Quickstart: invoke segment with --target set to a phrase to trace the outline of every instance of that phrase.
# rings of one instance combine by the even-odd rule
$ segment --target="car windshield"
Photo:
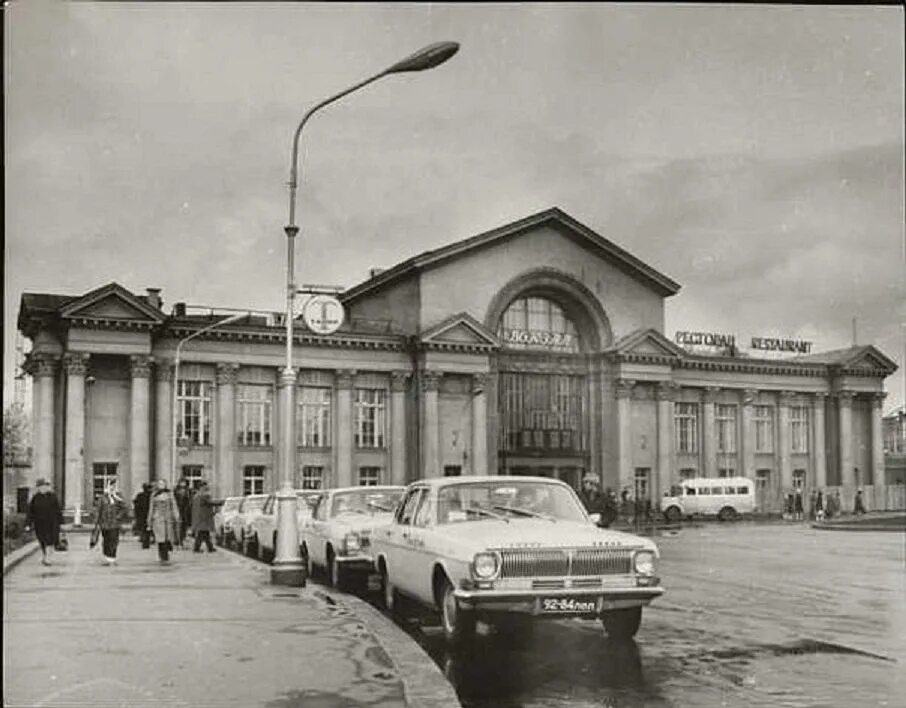
[[[438,493],[438,523],[452,523],[491,518],[540,518],[552,521],[563,520],[578,522],[586,522],[587,516],[569,489],[558,485],[544,482],[499,480],[492,482],[484,482],[453,484],[441,488]]]
[[[266,500],[265,496],[258,498],[246,498],[242,507],[243,512],[258,510],[262,509]]]
[[[239,508],[240,499],[226,499],[222,508],[222,511],[233,511]]]
[[[402,490],[357,490],[334,494],[331,509],[331,516],[347,513],[355,513],[372,515],[378,513],[389,513],[394,511],[402,495]]]

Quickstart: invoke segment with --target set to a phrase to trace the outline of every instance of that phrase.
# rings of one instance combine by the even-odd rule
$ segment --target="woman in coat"
[[[201,552],[201,547],[203,540],[206,544],[208,552],[214,552],[215,550],[211,537],[214,527],[214,517],[215,509],[218,504],[212,500],[207,482],[202,482],[192,499],[191,516],[191,522],[194,539],[194,552]]]
[[[100,529],[103,541],[102,543],[105,562],[109,565],[115,564],[121,526],[128,518],[128,505],[118,492],[116,481],[109,484],[99,499],[97,511],[97,524]]]
[[[160,478],[157,482],[157,488],[151,498],[149,508],[147,526],[148,530],[153,533],[158,547],[159,558],[162,564],[169,563],[169,552],[174,544],[179,543],[179,535],[180,515],[174,494],[169,490],[166,480]]]
[[[42,564],[51,565],[50,556],[60,537],[60,530],[63,522],[62,509],[58,499],[52,489],[49,480],[42,478],[37,480],[36,491],[29,504],[26,517],[26,525],[33,526],[42,551]]]

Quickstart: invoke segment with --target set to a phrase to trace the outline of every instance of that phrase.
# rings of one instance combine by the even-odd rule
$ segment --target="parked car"
[[[250,521],[245,550],[247,554],[256,556],[261,560],[269,562],[273,559],[276,547],[277,525],[277,506],[278,502],[276,492],[268,495],[260,512]],[[298,498],[297,509],[297,529],[301,529],[305,521],[311,517],[312,505],[321,493],[317,490],[310,490],[296,489],[295,492]]]
[[[302,527],[301,536],[302,555],[310,577],[317,568],[325,568],[329,584],[340,589],[345,588],[354,573],[366,578],[374,569],[370,540],[376,529],[391,522],[393,514],[404,490],[402,486],[362,486],[336,489],[323,493],[317,501],[312,516]]]
[[[734,521],[742,514],[751,514],[756,508],[754,481],[744,477],[730,477],[728,478],[691,478],[671,487],[664,495],[661,504],[666,519],[671,522],[677,522],[684,518],[698,516],[715,516],[722,521]]]
[[[247,546],[252,520],[259,514],[260,514],[268,495],[262,494],[256,494],[243,497],[237,514],[231,523],[232,531],[234,539],[243,553],[247,553]]]
[[[501,477],[473,476],[422,480],[409,485],[391,523],[377,530],[372,537],[372,552],[382,580],[383,598],[388,609],[397,610],[400,594],[440,614],[446,639],[456,645],[472,637],[478,619],[498,626],[502,631],[531,625],[532,620],[563,617],[600,618],[609,636],[619,639],[634,637],[641,622],[642,608],[664,592],[657,574],[658,549],[650,539],[597,527],[595,515],[589,516],[573,490],[561,481],[547,478],[511,476]]]
[[[219,506],[214,516],[214,529],[216,542],[221,545],[230,545],[232,541],[232,523],[238,514],[241,502],[243,497],[234,496],[225,498],[223,504]]]

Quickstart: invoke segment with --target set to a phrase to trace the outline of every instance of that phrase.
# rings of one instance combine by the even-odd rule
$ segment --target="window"
[[[684,481],[695,477],[698,471],[694,468],[684,468],[679,470],[679,475],[680,481]]]
[[[184,438],[189,444],[207,446],[211,445],[211,417],[212,413],[211,398],[211,383],[207,381],[199,381],[179,380],[178,385],[177,410],[177,439]]]
[[[305,386],[300,389],[298,407],[297,436],[297,444],[304,447],[330,447],[331,412],[331,389],[324,387],[315,387]]]
[[[457,465],[445,465],[444,468],[444,476],[447,477],[461,476],[461,466]]]
[[[792,452],[797,453],[808,453],[808,408],[804,406],[791,406],[791,436]]]
[[[634,475],[634,497],[636,500],[647,499],[649,495],[650,487],[650,468],[636,468]]]
[[[397,522],[402,525],[406,525],[411,524],[416,509],[422,497],[429,491],[424,488],[418,488],[411,491],[405,499],[400,505],[397,514]]]
[[[382,389],[355,389],[355,445],[360,448],[383,448],[385,436],[386,391]]]
[[[238,386],[237,398],[239,406],[239,417],[237,429],[238,444],[242,446],[266,446],[271,444],[271,430],[273,395],[273,388],[268,385],[243,385]]]
[[[677,451],[683,453],[697,453],[698,426],[698,404],[678,402],[676,405],[675,416],[675,435]]]
[[[372,466],[359,467],[359,486],[378,486],[381,482],[381,468]]]
[[[755,405],[753,418],[755,426],[755,451],[758,453],[769,453],[773,452],[773,407],[765,405]]]
[[[567,450],[571,453],[584,451],[587,443],[584,425],[588,387],[585,376],[502,372],[499,381],[499,402],[501,414],[500,442],[504,451]]]
[[[756,471],[755,487],[757,492],[762,495],[766,493],[770,486],[771,469],[760,469]]]
[[[265,470],[264,466],[252,465],[243,467],[243,495],[246,496],[254,494],[264,494],[264,486]]]
[[[710,495],[711,493],[711,488],[709,487],[700,487],[697,491],[699,496]]]
[[[97,499],[104,491],[109,483],[118,481],[117,467],[117,463],[113,462],[93,463],[93,499]]]
[[[301,479],[297,479],[296,488],[316,490],[322,489],[323,483],[323,474],[324,470],[323,466],[311,466],[307,465],[302,467],[301,472]]]
[[[792,483],[793,489],[801,492],[804,491],[805,485],[806,474],[806,470],[802,469],[794,469],[792,475]]]
[[[194,490],[198,488],[203,479],[203,467],[200,465],[182,465],[181,470],[181,475],[182,479],[186,480],[189,489]]]
[[[718,470],[718,474],[719,478],[727,478],[735,476],[735,468],[729,467],[725,467]]]
[[[746,486],[741,486],[736,488],[736,493],[741,495],[745,495],[749,494],[749,488]]]
[[[513,349],[539,349],[565,353],[578,353],[580,350],[578,333],[575,326],[558,304],[545,298],[537,297],[526,297],[515,300],[503,314],[497,334],[505,347]]]
[[[718,452],[727,453],[736,453],[736,405],[727,405],[717,404],[715,422],[716,420],[717,446]]]

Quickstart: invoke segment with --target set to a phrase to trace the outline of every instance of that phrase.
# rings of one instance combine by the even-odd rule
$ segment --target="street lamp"
[[[307,111],[298,125],[293,136],[289,186],[289,223],[284,229],[287,239],[287,262],[285,326],[286,330],[286,364],[280,376],[279,389],[280,420],[282,425],[280,467],[281,486],[277,494],[277,539],[270,582],[281,585],[305,585],[304,570],[299,552],[296,510],[297,498],[292,486],[294,451],[295,410],[293,402],[296,376],[293,366],[293,324],[296,289],[294,281],[294,240],[299,230],[295,220],[299,141],[302,129],[312,115],[322,108],[379,79],[392,74],[421,71],[436,67],[451,58],[459,49],[459,44],[454,42],[439,42],[426,47],[380,72],[318,103]]]
[[[239,313],[213,323],[185,337],[178,342],[175,355],[173,385],[173,396],[171,420],[172,432],[170,482],[172,486],[175,482],[177,436],[179,371],[180,356],[183,345],[202,334],[221,326],[247,317],[247,313]]]

